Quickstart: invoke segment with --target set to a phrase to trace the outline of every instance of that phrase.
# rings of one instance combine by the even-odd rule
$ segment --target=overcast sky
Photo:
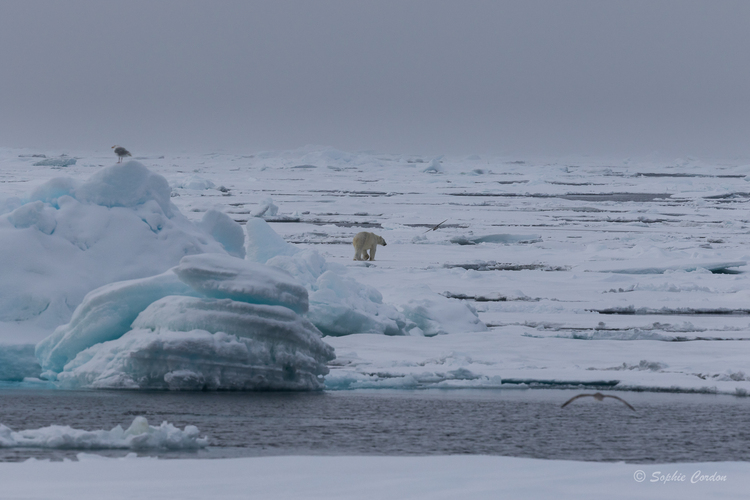
[[[639,155],[652,153],[719,157],[750,156],[750,1],[566,0],[533,1],[347,0],[242,1],[90,0],[1,0],[0,5],[0,146],[105,150],[117,142],[135,151],[248,152],[320,144],[347,150],[373,150],[398,153],[587,154]]]

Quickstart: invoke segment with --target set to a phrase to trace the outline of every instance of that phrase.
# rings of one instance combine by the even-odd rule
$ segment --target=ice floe
[[[135,450],[192,450],[206,447],[209,441],[207,437],[201,437],[197,427],[189,425],[182,430],[165,421],[159,426],[151,426],[145,417],[137,416],[126,430],[119,425],[108,431],[104,430],[87,431],[61,425],[53,425],[37,429],[14,431],[0,423],[0,447],[9,448],[37,448],[79,450],[128,449]]]

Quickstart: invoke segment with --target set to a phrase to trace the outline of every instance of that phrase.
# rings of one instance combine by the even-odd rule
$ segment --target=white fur
[[[370,232],[359,232],[353,239],[353,244],[355,248],[355,253],[354,260],[366,260],[375,261],[375,254],[377,245],[387,246],[385,240],[380,236]],[[368,254],[368,249],[369,251],[369,257]]]

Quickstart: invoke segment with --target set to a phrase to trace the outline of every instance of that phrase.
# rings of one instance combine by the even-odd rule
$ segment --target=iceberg
[[[190,297],[169,296],[153,303],[136,319],[131,330],[118,339],[95,345],[79,353],[57,376],[58,383],[65,388],[158,389],[181,390],[317,390],[323,388],[323,376],[328,373],[327,362],[334,359],[333,349],[320,339],[320,334],[310,322],[285,307],[250,304],[224,299],[206,299]]]
[[[81,351],[96,344],[119,338],[130,330],[130,326],[140,313],[152,303],[163,297],[170,295],[187,295],[196,293],[184,283],[171,271],[152,277],[108,284],[87,294],[80,306],[76,309],[70,322],[57,328],[54,333],[36,345],[36,355],[44,371],[58,372]]]
[[[222,254],[186,256],[175,269],[154,277],[107,285],[90,293],[74,313],[72,321],[38,344],[36,352],[46,378],[65,388],[150,389],[186,390],[322,390],[328,362],[335,358],[333,349],[321,340],[321,333],[303,314],[308,308],[307,290],[286,273],[281,270]]]
[[[211,180],[203,178],[204,177],[194,175],[176,184],[176,187],[181,188],[195,190],[205,190],[212,189],[216,186]]]
[[[136,160],[102,169],[83,182],[67,177],[54,178],[33,189],[26,198],[6,201],[7,213],[0,215],[0,317],[3,331],[15,336],[19,332],[28,337],[28,343],[35,343],[55,327],[70,321],[73,311],[90,291],[109,283],[146,277],[162,273],[173,267],[186,255],[210,252],[244,255],[244,235],[239,225],[222,214],[213,214],[201,224],[196,225],[183,216],[170,200],[171,191],[165,178],[150,171]]]

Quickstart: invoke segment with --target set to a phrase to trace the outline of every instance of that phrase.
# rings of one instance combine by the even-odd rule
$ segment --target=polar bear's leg
[[[375,255],[377,244],[373,244],[371,248],[370,249],[370,254],[369,259],[370,261],[374,261],[375,259]]]
[[[355,254],[353,260],[357,261],[362,260],[362,255],[363,240],[362,233],[358,233],[353,239],[353,245],[355,249]]]

